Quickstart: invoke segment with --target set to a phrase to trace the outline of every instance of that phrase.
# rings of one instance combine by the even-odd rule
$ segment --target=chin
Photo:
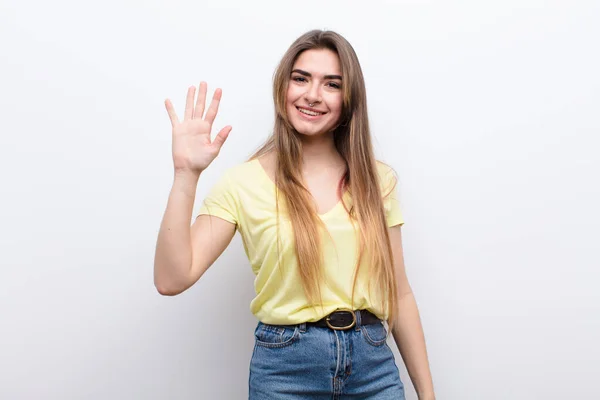
[[[328,132],[328,130],[312,129],[307,129],[304,127],[297,127],[297,125],[293,125],[295,130],[300,134],[304,136],[319,136],[324,134]]]
[[[329,132],[335,127],[331,124],[320,125],[315,125],[308,123],[304,121],[290,120],[291,124],[298,133],[306,136],[318,136]]]

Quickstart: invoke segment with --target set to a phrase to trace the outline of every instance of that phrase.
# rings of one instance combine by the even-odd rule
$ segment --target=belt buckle
[[[328,327],[334,330],[344,330],[352,328],[356,323],[356,316],[353,310],[345,308],[341,309],[338,309],[333,312],[337,312],[340,311],[344,312],[348,312],[352,315],[353,319],[352,323],[351,324],[347,326],[339,327],[331,325],[330,320],[330,315],[328,315],[325,319],[325,321]]]

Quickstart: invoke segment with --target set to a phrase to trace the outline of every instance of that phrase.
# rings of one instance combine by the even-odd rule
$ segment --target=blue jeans
[[[344,331],[312,326],[303,323],[298,325],[272,325],[259,322],[255,330],[255,345],[250,364],[249,387],[249,400],[255,400],[326,400],[350,399],[405,400],[404,387],[392,352],[386,342],[387,331],[382,323],[364,325],[360,324],[360,313],[355,313],[357,320],[356,326]]]

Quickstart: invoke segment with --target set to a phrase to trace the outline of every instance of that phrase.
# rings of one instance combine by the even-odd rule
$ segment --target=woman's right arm
[[[235,233],[236,225],[217,217],[201,215],[197,218],[190,229],[190,223],[194,202],[198,176],[190,175],[180,175],[175,178],[158,236],[154,266],[154,282],[159,294],[172,296],[181,293],[193,285],[217,259],[230,243]]]
[[[221,90],[217,89],[205,117],[203,118],[206,93],[206,83],[202,82],[197,102],[194,107],[195,87],[190,87],[188,91],[184,120],[180,123],[171,103],[167,98],[165,103],[173,128],[173,158],[175,169],[175,177],[157,239],[154,266],[154,283],[160,294],[167,295],[176,295],[186,290],[195,283],[223,252],[235,234],[235,224],[216,217],[204,215],[199,216],[191,227],[190,226],[198,181],[201,174],[218,154],[231,129],[230,125],[223,128],[212,142],[210,136],[213,121],[216,116],[221,96]]]

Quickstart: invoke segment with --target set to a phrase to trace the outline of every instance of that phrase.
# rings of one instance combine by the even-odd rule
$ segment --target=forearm
[[[183,174],[176,173],[164,215],[161,224],[157,240],[154,265],[154,282],[160,293],[167,294],[177,293],[185,286],[189,278],[192,261],[191,230],[190,226],[199,175],[189,173]]]
[[[398,317],[395,326],[392,330],[392,334],[405,364],[410,377],[420,400],[431,400],[435,398],[424,336],[418,308],[414,297],[412,293],[408,293],[400,298],[398,302]]]

